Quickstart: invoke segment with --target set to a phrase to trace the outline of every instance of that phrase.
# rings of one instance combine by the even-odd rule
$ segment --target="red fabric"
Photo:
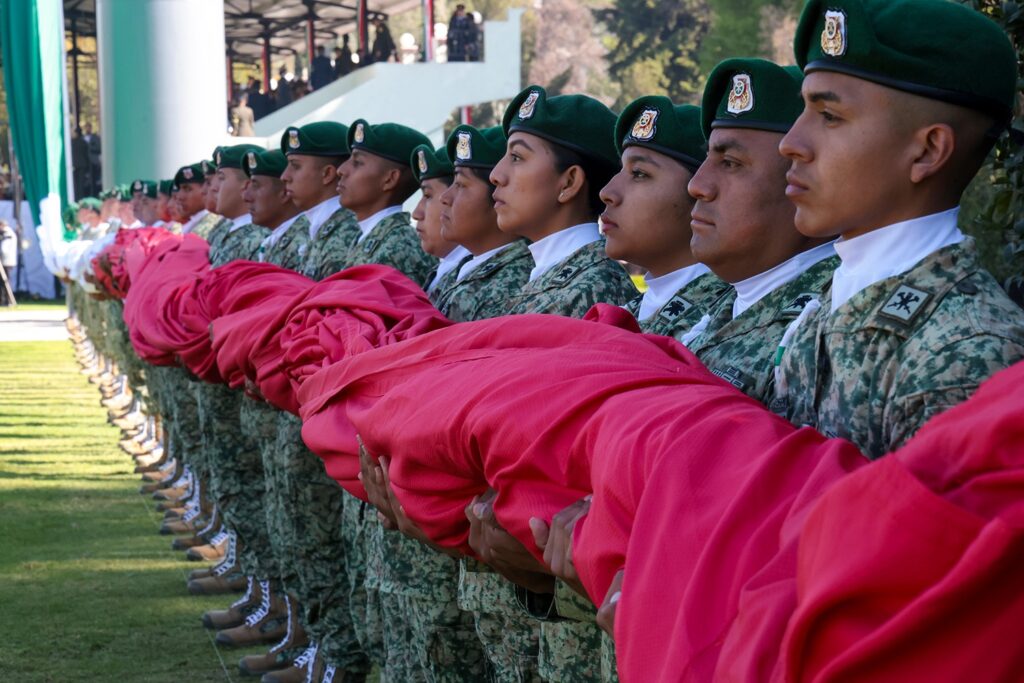
[[[154,365],[171,365],[176,363],[177,341],[180,337],[176,320],[166,318],[165,310],[170,307],[179,295],[179,290],[209,270],[208,243],[196,235],[185,235],[165,240],[148,253],[130,251],[125,258],[129,278],[133,283],[125,299],[124,318],[129,330],[131,343],[141,358]]]
[[[256,277],[239,283],[237,287],[227,293],[221,305],[226,314],[213,320],[213,339],[212,348],[220,376],[233,388],[245,387],[257,398],[252,391],[258,367],[251,361],[258,351],[277,346],[283,317],[306,295],[316,282],[294,271],[274,266]]]
[[[327,278],[294,297],[290,303],[280,306],[280,316],[264,321],[262,335],[253,346],[250,361],[256,372],[255,380],[263,397],[278,408],[298,415],[300,406],[295,392],[309,375],[341,360],[449,325],[449,321],[437,311],[419,286],[395,269],[379,265],[365,265],[344,270]]]
[[[711,374],[683,347],[669,338],[640,335],[632,318],[616,307],[598,306],[591,321],[536,315],[508,317],[461,324],[363,355],[326,369],[308,379],[300,391],[306,445],[324,458],[329,474],[354,495],[364,495],[358,481],[355,436],[358,432],[372,453],[392,456],[392,482],[407,513],[437,543],[466,550],[468,527],[462,510],[472,496],[491,486],[499,491],[494,507],[501,524],[537,554],[527,522],[532,515],[546,518],[590,491],[590,455],[601,448],[640,448],[633,435],[624,435],[621,426],[637,406],[661,405],[661,414],[652,420],[647,430],[657,432],[671,413],[674,397],[692,392],[725,396],[746,405],[753,402]]]
[[[1024,593],[1021,589],[1021,568],[1024,564],[1024,383],[1024,362],[993,377],[967,402],[933,419],[902,449],[838,483],[821,498],[801,531],[797,586],[798,604],[786,636],[776,680],[823,681],[1019,681],[1024,670],[1024,652],[1017,637],[1024,620]]]
[[[163,228],[147,227],[133,229],[118,229],[113,242],[105,247],[91,262],[94,280],[97,286],[108,296],[124,299],[130,287],[130,274],[126,263],[129,252],[145,254],[151,253],[158,245],[168,239],[176,239],[175,234]]]

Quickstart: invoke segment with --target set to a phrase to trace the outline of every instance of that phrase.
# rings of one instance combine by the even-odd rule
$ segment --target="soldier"
[[[221,217],[206,208],[204,190],[205,175],[202,169],[202,164],[198,163],[181,167],[175,175],[174,181],[178,189],[176,196],[177,201],[186,220],[182,227],[182,234],[196,234],[205,238],[209,230],[220,221]]]
[[[619,162],[612,139],[616,116],[602,104],[584,95],[567,95],[548,98],[543,88],[531,85],[512,100],[503,117],[503,128],[508,138],[507,152],[489,177],[496,188],[494,196],[499,228],[511,234],[529,239],[535,265],[528,283],[513,302],[511,313],[548,313],[581,317],[596,302],[624,304],[637,293],[624,269],[606,256],[597,221],[603,207],[598,192],[618,170]]]
[[[777,153],[778,143],[801,111],[799,71],[758,59],[728,59],[715,67],[705,87],[702,103],[702,125],[709,144],[708,156],[689,182],[688,191],[697,200],[692,212],[692,254],[733,287],[687,337],[688,345],[711,371],[754,398],[768,403],[774,383],[774,358],[787,328],[827,283],[837,263],[832,246],[827,239],[805,237],[793,225],[794,209],[784,196],[786,164]]]
[[[636,318],[644,332],[679,338],[703,317],[729,287],[693,256],[690,247],[690,212],[694,203],[684,189],[706,156],[706,145],[700,126],[700,108],[690,105],[675,106],[666,97],[648,96],[636,100],[624,109],[618,119],[614,138],[622,160],[622,169],[600,192],[606,207],[601,218],[608,256],[646,268],[647,291],[627,304],[627,308]]]
[[[421,248],[424,252],[439,259],[438,265],[429,278],[425,291],[436,305],[436,297],[443,287],[456,278],[458,267],[473,256],[464,247],[444,239],[441,233],[441,211],[440,198],[443,192],[448,189],[453,179],[454,169],[447,156],[446,147],[435,149],[425,144],[415,149],[409,165],[421,191],[421,197],[412,213]]]
[[[441,196],[442,235],[468,249],[474,257],[460,267],[454,280],[437,295],[437,308],[455,321],[477,320],[506,314],[510,297],[516,295],[526,283],[534,266],[533,259],[523,240],[503,231],[498,227],[493,198],[494,187],[489,180],[490,173],[504,155],[506,139],[500,126],[479,130],[469,126],[460,126],[448,137],[447,154],[455,168],[454,183]]]
[[[354,214],[341,205],[336,193],[336,168],[349,157],[350,151],[347,140],[348,128],[342,124],[334,122],[316,122],[300,127],[289,127],[281,137],[281,151],[287,155],[288,166],[281,177],[287,191],[298,208],[304,212],[308,235],[305,246],[297,244],[303,264],[299,272],[318,280],[342,268],[349,249],[359,235]]]
[[[337,483],[327,476],[322,460],[307,449],[301,437],[302,423],[298,416],[276,410],[273,447],[263,450],[268,496],[267,521],[292,606],[298,619],[289,635],[263,656],[243,659],[239,666],[252,673],[273,668],[261,679],[266,683],[316,682],[334,676],[363,677],[371,667],[356,635],[349,604],[350,581],[345,568],[349,560],[340,522],[345,494]],[[345,267],[349,246],[357,238],[358,228],[349,211],[341,206],[336,191],[337,167],[348,154],[347,126],[332,122],[320,122],[286,130],[280,146],[288,161],[280,179],[288,197],[303,213],[276,239],[264,243],[263,260],[322,278]],[[308,643],[302,648],[303,633],[308,634]]]
[[[796,226],[806,235],[841,238],[835,245],[842,262],[816,310],[799,326],[783,357],[775,409],[797,424],[811,424],[826,434],[849,439],[872,459],[898,448],[930,418],[969,397],[984,379],[1024,357],[1024,315],[979,263],[975,243],[957,228],[959,199],[1010,118],[1016,99],[1016,55],[1004,32],[983,15],[959,4],[925,0],[840,0],[826,3],[815,0],[806,5],[795,38],[795,54],[806,75],[802,90],[806,109],[779,147],[791,164],[786,192],[796,206]]]

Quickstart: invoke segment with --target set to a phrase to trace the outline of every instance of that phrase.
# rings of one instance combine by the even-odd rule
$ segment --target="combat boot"
[[[279,641],[287,633],[287,606],[284,600],[270,589],[270,581],[259,581],[261,598],[259,607],[249,615],[241,625],[232,628],[219,631],[216,637],[217,644],[232,647],[244,647]]]
[[[239,662],[239,669],[243,675],[254,676],[291,667],[293,659],[300,655],[309,644],[308,638],[298,619],[296,603],[290,596],[285,595],[284,599],[287,607],[286,632],[284,638],[272,647],[265,653],[244,656]]]
[[[313,661],[316,657],[318,649],[315,643],[306,648],[290,665],[282,669],[265,674],[261,679],[261,683],[305,683],[309,678]]]
[[[209,610],[203,614],[202,621],[205,628],[219,631],[237,626],[244,623],[246,617],[253,613],[260,606],[262,597],[260,590],[260,583],[252,577],[247,577],[247,591],[226,609],[220,610]]]

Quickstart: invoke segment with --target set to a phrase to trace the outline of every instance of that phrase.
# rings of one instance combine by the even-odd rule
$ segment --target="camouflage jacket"
[[[215,246],[211,244],[210,253],[210,262],[212,267],[223,265],[234,260],[256,260],[261,243],[271,231],[267,228],[250,223],[222,236]]]
[[[720,299],[712,313],[708,328],[690,343],[689,347],[712,373],[724,379],[748,395],[767,404],[774,389],[774,360],[786,329],[810,300],[819,298],[839,263],[838,257],[832,256],[815,264],[793,280],[773,290],[737,317],[732,317],[735,290],[731,289]]]
[[[605,241],[600,239],[579,249],[532,282],[528,282],[520,291],[507,302],[508,314],[544,313],[580,318],[596,303],[623,305],[634,297],[637,291],[625,269],[605,254]]]
[[[400,212],[384,218],[360,241],[353,244],[349,251],[344,268],[368,264],[380,264],[390,266],[403,273],[422,287],[428,284],[428,276],[439,260],[423,251],[418,237],[410,222],[410,213]]]
[[[709,314],[721,297],[731,290],[730,286],[711,273],[705,273],[678,290],[656,313],[644,320],[637,320],[644,333],[673,337],[678,340],[696,324],[705,314]],[[634,317],[638,316],[643,296],[639,295],[624,306]]]
[[[225,218],[218,216],[217,221],[207,232],[204,238],[208,241],[211,263],[215,251],[219,249],[221,244],[228,234],[233,223],[230,219]]]
[[[343,207],[333,213],[318,230],[315,238],[310,241],[304,258],[301,272],[312,279],[320,280],[347,267],[347,260],[352,247],[360,236],[358,221],[354,213]]]
[[[443,275],[433,290],[427,293],[432,303],[437,307],[438,297],[455,283],[459,272],[462,266],[473,258],[472,254],[466,256],[453,268]],[[437,273],[439,266],[435,266],[428,275],[426,279],[427,287],[432,282]]]
[[[190,233],[201,237],[209,241],[211,238],[211,232],[220,225],[224,218],[216,213],[209,212],[194,226]]]
[[[509,299],[520,291],[527,282],[534,263],[532,256],[524,241],[517,240],[479,266],[460,281],[446,284],[443,280],[436,291],[440,291],[435,302],[438,309],[453,321],[462,322],[495,317],[507,314]]]
[[[299,216],[278,240],[274,245],[261,246],[262,252],[262,261],[297,271],[302,265],[304,255],[308,247],[309,239],[309,220],[304,216]]]
[[[781,359],[780,372],[785,382],[771,408],[799,425],[810,424],[825,434],[849,439],[871,458],[877,458],[899,447],[933,416],[967,399],[984,379],[1024,358],[1024,311],[1010,300],[991,275],[979,265],[973,239],[935,251],[907,272],[867,286],[830,314],[830,292],[824,292],[820,310],[800,326]]]

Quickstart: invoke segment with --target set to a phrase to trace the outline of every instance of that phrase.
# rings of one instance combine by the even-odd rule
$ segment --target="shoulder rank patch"
[[[558,269],[558,271],[554,273],[551,279],[551,285],[562,286],[572,280],[580,270],[580,267],[575,267],[570,265],[566,265]]]
[[[694,307],[694,304],[683,297],[677,294],[664,305],[659,312],[659,316],[667,320],[676,320]]]
[[[894,319],[904,323],[909,323],[917,314],[931,296],[930,293],[905,285],[901,285],[878,311],[880,315]]]
[[[818,293],[805,292],[801,293],[782,309],[781,314],[784,315],[799,315],[807,304],[812,300],[818,297]]]
[[[658,109],[652,108],[645,108],[638,117],[634,123],[630,135],[634,139],[640,141],[648,141],[654,138],[657,130],[656,125],[657,120],[660,113]]]
[[[518,114],[518,118],[525,120],[530,119],[534,114],[536,104],[539,98],[539,91],[534,90],[530,92],[519,108]]]
[[[375,238],[367,238],[363,244],[363,249],[364,253],[369,254],[373,253],[376,249],[379,243],[379,240]]]
[[[472,159],[471,139],[471,134],[467,131],[461,131],[457,134],[456,157],[457,159],[463,161],[467,161]]]
[[[729,93],[727,104],[727,111],[732,114],[740,114],[751,111],[754,106],[754,94],[752,90],[751,79],[750,75],[745,73],[736,73],[732,79],[732,87]]]
[[[842,10],[825,10],[825,21],[821,36],[821,49],[827,55],[833,57],[840,57],[844,55],[847,49],[847,38],[846,13]]]

